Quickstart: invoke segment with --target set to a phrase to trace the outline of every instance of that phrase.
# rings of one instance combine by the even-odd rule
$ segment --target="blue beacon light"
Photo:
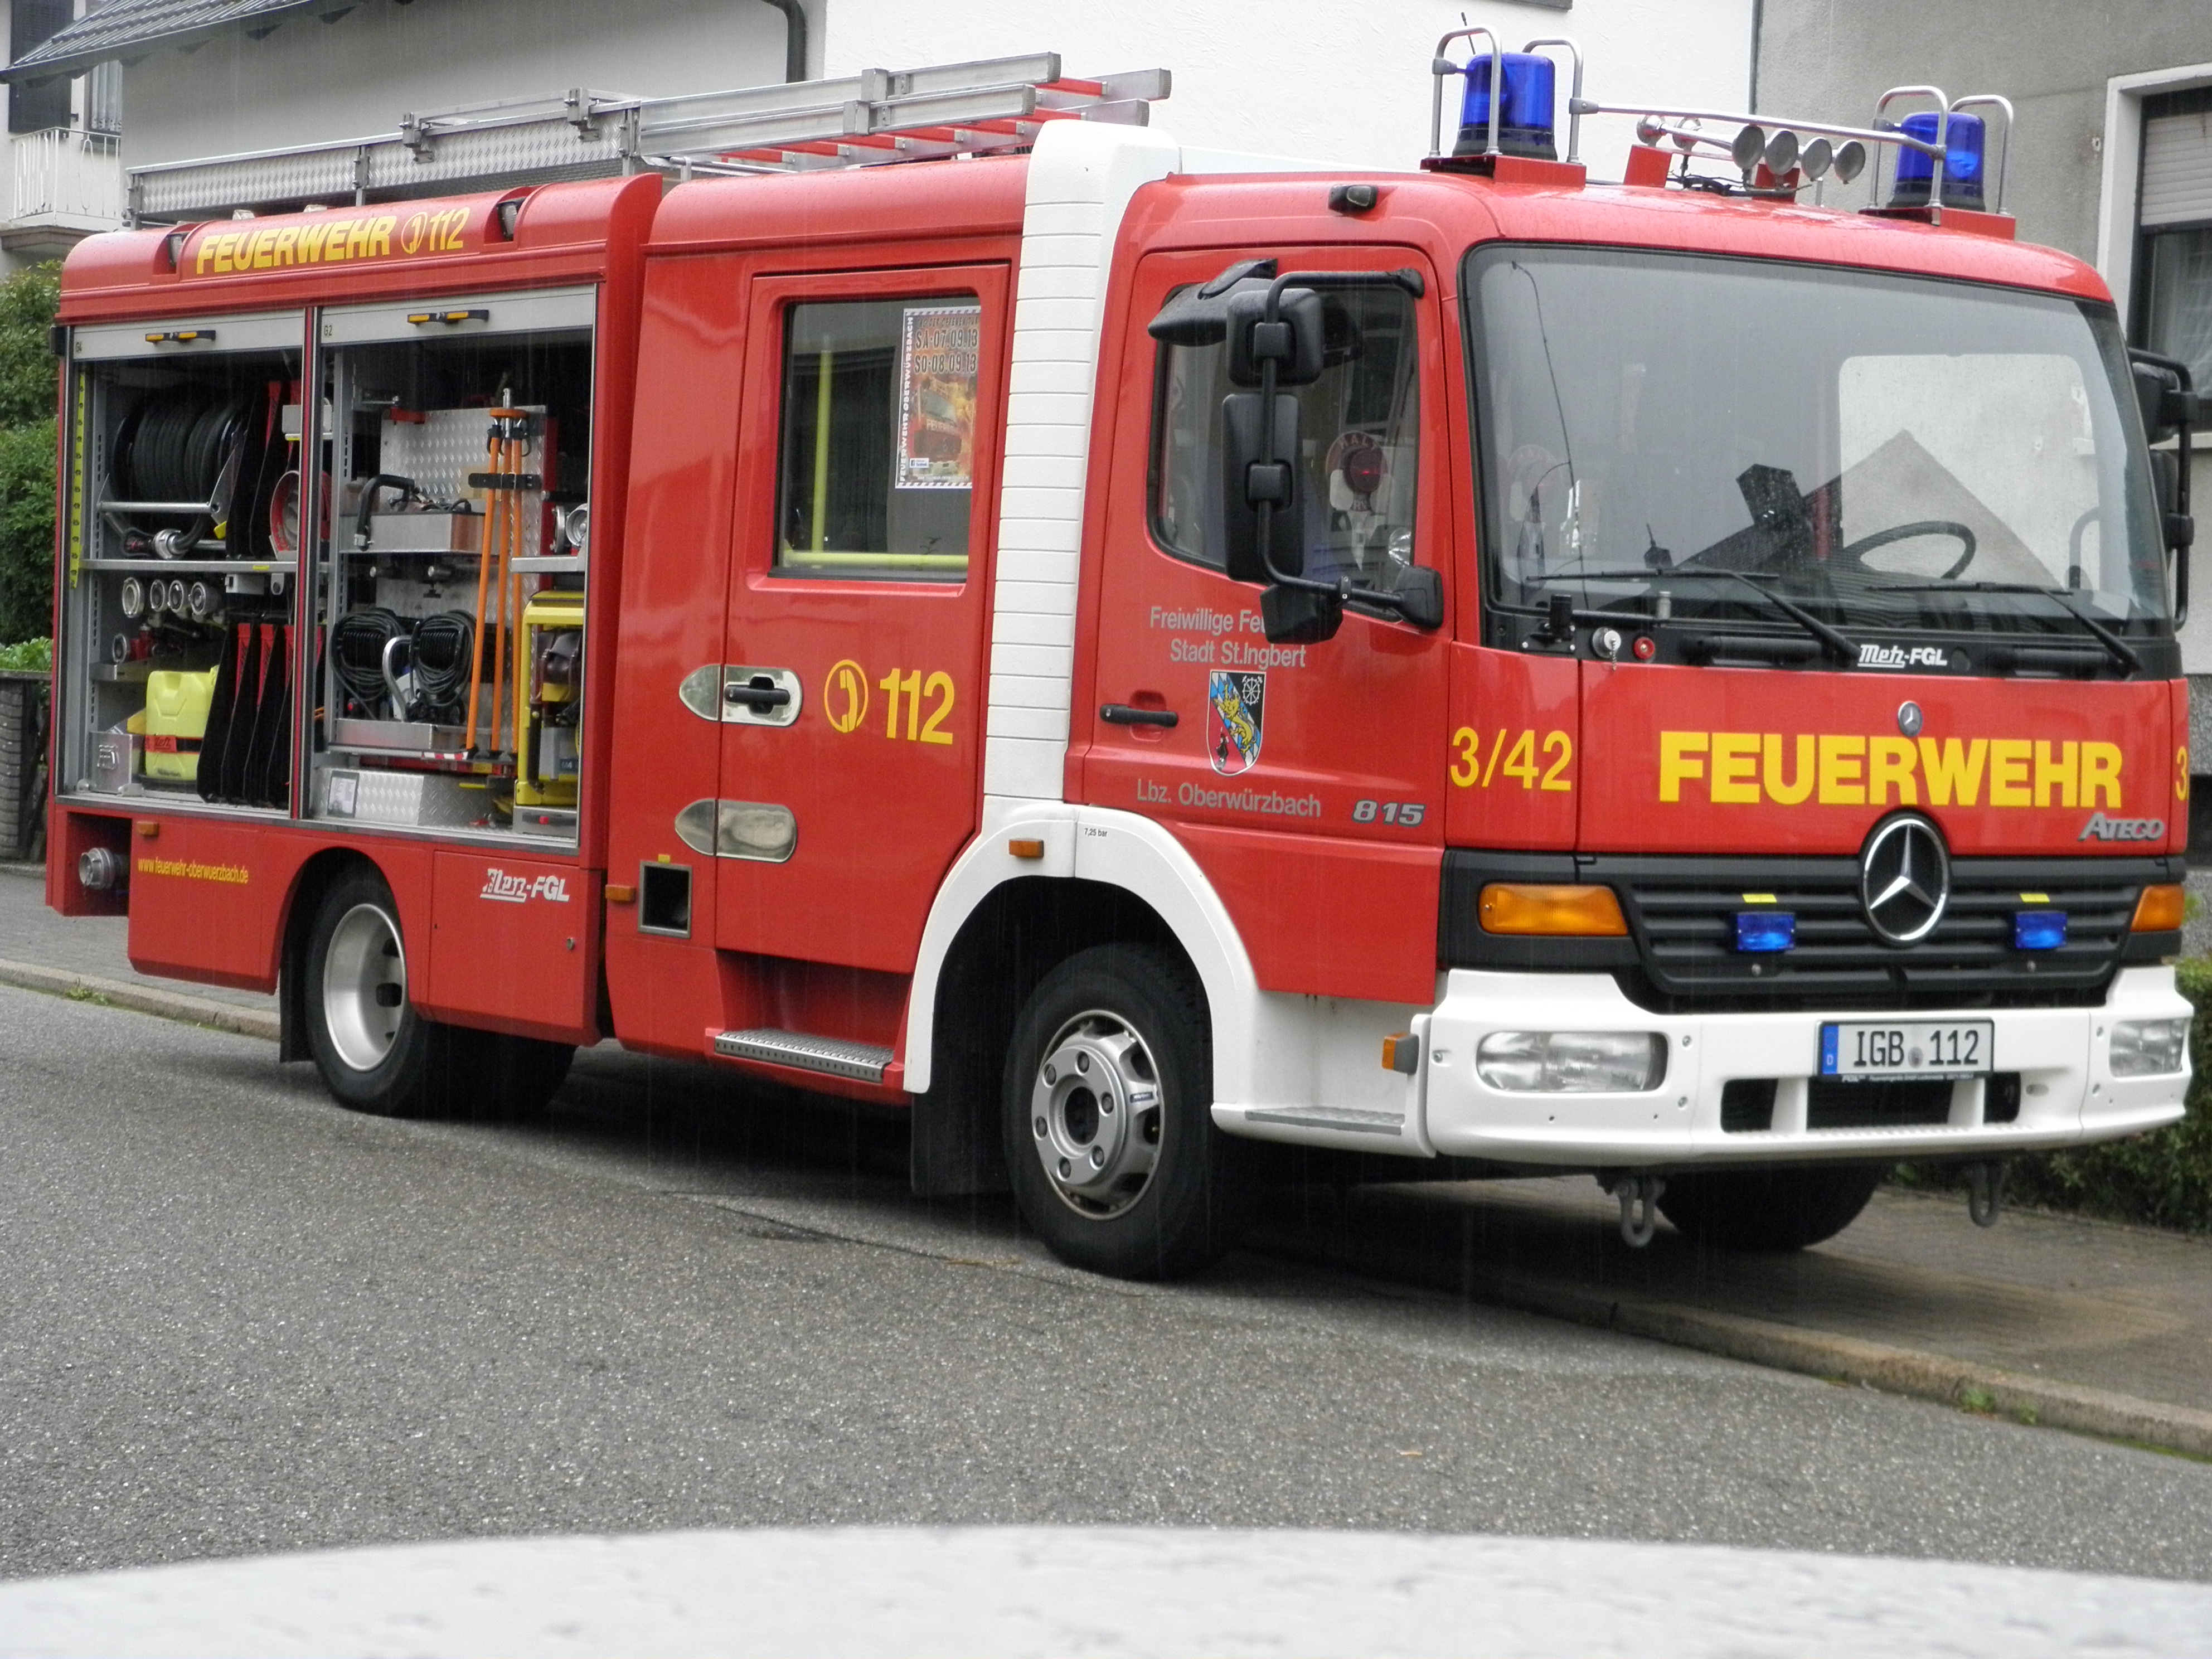
[[[1946,138],[1942,205],[1975,211],[1985,210],[1984,174],[1986,128],[1981,118],[1971,114],[1952,113]],[[1935,159],[1923,150],[1899,145],[1889,205],[1893,208],[1925,206],[1929,204]],[[1929,143],[1936,143],[1940,116],[1932,111],[1908,114],[1899,125],[1904,134]]]
[[[1735,949],[1744,953],[1778,953],[1793,949],[1795,942],[1796,915],[1791,912],[1774,910],[1739,911],[1735,916]]]
[[[1555,65],[1549,58],[1538,54],[1507,52],[1501,54],[1503,92],[1498,138],[1498,149],[1503,155],[1553,161],[1559,159],[1553,133]],[[1465,86],[1461,127],[1452,153],[1455,157],[1479,156],[1488,153],[1491,111],[1492,58],[1482,53],[1464,66]]]
[[[2026,951],[2043,951],[2058,949],[2066,943],[2068,917],[2065,911],[2054,909],[2016,911],[2014,916],[2014,948]]]

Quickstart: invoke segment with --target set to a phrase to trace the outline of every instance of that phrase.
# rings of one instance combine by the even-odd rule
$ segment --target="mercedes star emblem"
[[[1923,817],[1908,815],[1892,818],[1878,827],[1865,846],[1862,857],[1861,894],[1864,913],[1875,933],[1887,944],[1901,946],[1917,943],[1932,933],[1942,917],[1949,897],[1950,873],[1947,851],[1937,827]]]
[[[1923,712],[1917,702],[1908,700],[1900,705],[1897,712],[1897,725],[1901,734],[1907,738],[1916,738],[1922,729],[1923,723]]]

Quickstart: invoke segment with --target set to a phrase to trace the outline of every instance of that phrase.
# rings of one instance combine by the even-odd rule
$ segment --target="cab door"
[[[1352,606],[1326,643],[1272,645],[1261,632],[1260,589],[1224,575],[1215,488],[1227,348],[1157,345],[1143,326],[1176,289],[1211,278],[1234,259],[1273,254],[1284,270],[1419,270],[1422,296],[1391,286],[1347,289],[1329,295],[1328,363],[1319,382],[1300,390],[1303,462],[1298,485],[1307,574],[1389,588],[1407,563],[1434,568],[1452,575],[1440,315],[1435,276],[1412,248],[1338,248],[1155,254],[1140,264],[1123,363],[1090,705],[1075,711],[1075,729],[1088,735],[1083,774],[1085,799],[1160,819],[1188,846],[1230,908],[1265,989],[1426,1005],[1434,998],[1437,887],[1441,858],[1449,625],[1423,629],[1375,607]]]
[[[1006,319],[1007,269],[997,264],[752,279],[731,588],[720,684],[720,796],[696,808],[685,837],[716,855],[715,941],[723,949],[899,974],[911,972],[935,887],[977,824],[988,586]]]

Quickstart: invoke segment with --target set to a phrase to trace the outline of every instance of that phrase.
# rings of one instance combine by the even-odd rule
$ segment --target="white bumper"
[[[1423,1038],[1420,1110],[1429,1143],[1440,1153],[1534,1164],[1589,1167],[1995,1154],[2091,1143],[2150,1130],[2181,1117],[2189,1072],[2116,1079],[2109,1068],[2110,1029],[2114,1019],[2188,1018],[2193,1009],[2176,991],[2171,968],[2124,969],[2100,1008],[1963,1009],[1955,1016],[1994,1025],[1994,1072],[2021,1074],[2019,1115],[2012,1122],[1984,1121],[1984,1082],[1954,1084],[1948,1122],[1873,1128],[1808,1127],[1807,1082],[1816,1073],[1820,1026],[1832,1019],[1882,1017],[1814,1012],[1657,1015],[1632,1004],[1610,976],[1450,971],[1442,1002],[1416,1025]],[[1658,1031],[1666,1036],[1670,1064],[1662,1087],[1647,1092],[1609,1094],[1508,1092],[1491,1088],[1475,1073],[1477,1044],[1493,1030]],[[1721,1108],[1724,1085],[1735,1079],[1778,1079],[1771,1129],[1723,1131]],[[1945,1011],[1914,1012],[1914,1021],[1945,1019]]]

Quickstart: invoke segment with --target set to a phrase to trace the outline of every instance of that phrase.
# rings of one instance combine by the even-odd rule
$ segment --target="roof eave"
[[[235,33],[268,19],[280,20],[319,3],[322,0],[296,0],[293,4],[271,7],[260,12],[129,39],[104,46],[92,46],[43,56],[43,46],[0,70],[0,84],[35,84],[57,78],[78,76],[102,62],[137,59],[159,50],[185,48],[226,33]]]

